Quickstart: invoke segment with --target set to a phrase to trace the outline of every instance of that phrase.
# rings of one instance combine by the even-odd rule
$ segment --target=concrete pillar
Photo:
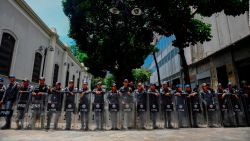
[[[44,73],[47,85],[53,86],[52,85],[53,81],[54,65],[55,50],[56,46],[56,42],[57,38],[56,37],[56,32],[50,39],[50,44],[47,50],[47,55],[45,69],[45,73]],[[53,51],[49,49],[53,48]]]
[[[68,62],[66,61],[68,61],[67,58],[68,54],[66,50],[65,49],[63,56],[63,61],[61,67],[62,65],[61,72],[61,76],[59,76],[59,80],[61,80],[62,87],[64,87],[65,86],[66,76]]]
[[[216,66],[215,66],[213,57],[211,57],[210,60],[210,70],[211,78],[210,76],[211,82],[211,86],[214,90],[217,89],[218,80],[217,75],[217,73]]]

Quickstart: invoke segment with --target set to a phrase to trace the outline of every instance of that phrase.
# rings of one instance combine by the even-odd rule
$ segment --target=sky
[[[71,45],[75,44],[74,40],[68,37],[68,33],[70,28],[69,25],[69,21],[67,17],[64,13],[63,11],[62,0],[25,0],[28,4],[42,20],[46,23],[49,28],[54,27],[56,28],[58,34],[61,41],[66,44]]]

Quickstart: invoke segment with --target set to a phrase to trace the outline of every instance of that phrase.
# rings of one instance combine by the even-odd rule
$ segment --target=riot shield
[[[93,130],[92,131],[96,128],[95,116],[94,103],[94,95],[92,92],[90,95],[90,103],[89,118],[89,130]]]
[[[46,129],[62,130],[63,128],[62,120],[63,120],[61,115],[62,115],[63,95],[65,93],[61,92],[52,92],[52,94],[49,94],[48,97],[47,109],[46,124]]]
[[[221,125],[220,119],[221,119],[220,115],[219,106],[218,97],[216,95],[212,95],[211,97],[206,100],[204,100],[203,107],[205,111],[206,122],[208,127],[220,127]]]
[[[147,116],[147,128],[150,129],[157,129],[161,127],[160,117],[161,117],[159,113],[160,109],[160,95],[157,96],[154,94],[159,92],[148,92],[147,96],[148,106],[147,106],[149,110],[148,109]]]
[[[90,104],[91,98],[91,94],[90,92],[88,93],[84,93],[82,97],[78,99],[80,100],[78,106],[78,110],[80,117],[80,124],[81,128],[79,129],[87,131],[88,129],[89,131],[89,127],[90,113]]]
[[[175,106],[174,103],[174,98],[173,94],[169,93],[171,94],[167,96],[166,94],[161,95],[161,101],[162,99],[161,106],[162,104],[161,111],[161,118],[163,123],[163,127],[166,128],[170,128],[168,129],[175,128],[177,127],[176,122],[177,124],[176,120],[177,118],[175,117],[174,110],[175,109],[174,106]]]
[[[11,117],[13,114],[13,110],[9,110],[1,108],[0,109],[0,127],[4,126],[6,121],[5,118]]]
[[[183,92],[182,93],[181,91],[180,96],[175,94],[175,106],[176,110],[175,115],[176,113],[175,117],[177,117],[178,121],[176,124],[177,126],[177,128],[186,128],[190,127],[190,119],[188,111],[187,96],[187,94]]]
[[[135,122],[134,117],[135,119],[135,112],[134,114],[135,109],[134,102],[134,97],[132,93],[130,95],[126,93],[121,96],[121,106],[120,106],[122,111],[121,112],[121,116],[120,121],[122,124],[122,128],[126,130],[127,129],[135,128]]]
[[[231,95],[230,98],[231,96],[232,109],[234,113],[236,126],[241,127],[247,126],[247,120],[244,109],[242,100],[244,99],[238,94],[238,92],[236,92],[236,93]]]
[[[241,95],[241,97],[243,105],[246,118],[248,126],[250,126],[250,96],[249,98],[250,95],[246,96],[247,95]]]
[[[137,89],[133,94],[134,95],[135,111],[134,109],[135,115],[135,125],[136,129],[146,129],[146,120],[147,104],[147,95],[146,91],[141,91],[140,93]]]
[[[102,103],[94,103],[92,104],[94,115],[95,125],[95,129],[98,130],[103,130],[104,122],[104,113],[103,115],[104,111],[104,104]]]
[[[47,112],[46,114],[47,108],[47,103],[48,93],[40,92],[37,93],[33,95],[33,93],[31,97],[31,102],[29,107],[29,111],[31,111],[28,113],[30,118],[29,120],[30,120],[29,124],[28,129],[44,129],[45,125],[45,119]]]
[[[191,124],[193,128],[202,127],[206,127],[206,120],[204,116],[204,109],[202,107],[202,101],[200,95],[196,93],[194,96],[189,96],[189,104],[188,102],[190,109],[190,114]]]
[[[231,97],[230,94],[225,94],[223,97],[223,93],[218,93],[217,95],[219,103],[221,120],[221,125],[225,127],[232,127],[236,126],[235,124],[235,120],[234,113],[232,109]]]
[[[92,93],[93,102],[92,105],[93,125],[90,125],[94,127],[94,130],[102,130],[106,127],[105,123],[106,125],[106,117],[104,115],[107,110],[107,106],[105,104],[106,98],[105,91],[101,88],[96,88],[98,89],[94,89]]]
[[[17,100],[16,111],[16,123],[17,129],[22,129],[28,127],[28,122],[29,118],[28,116],[30,100],[31,100],[31,92],[29,91],[19,91]]]
[[[106,113],[104,115],[106,116],[105,120],[106,118],[106,130],[117,130],[121,128],[121,125],[119,121],[120,117],[120,111],[119,96],[118,92],[109,92],[105,98],[106,99],[105,101],[105,105],[107,105],[105,109]]]
[[[65,124],[65,130],[69,130],[77,128],[75,126],[77,125],[75,125],[77,118],[77,117],[75,113],[76,112],[75,93],[71,92],[65,92],[64,101],[65,101],[64,108],[64,114],[66,123]]]

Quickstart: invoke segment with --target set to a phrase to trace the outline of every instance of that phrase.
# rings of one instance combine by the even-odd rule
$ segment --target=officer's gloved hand
[[[81,94],[80,92],[80,97],[83,97],[84,95],[83,91]]]
[[[119,95],[122,96],[122,94],[123,93],[119,92]]]
[[[32,95],[35,96],[37,94],[34,92],[32,92]]]
[[[222,98],[223,100],[226,95],[226,93],[224,93],[222,94]]]
[[[165,96],[170,96],[170,93],[165,93]]]
[[[74,96],[74,92],[73,94],[71,91],[70,96]]]
[[[181,95],[178,91],[177,93],[176,91],[175,96],[181,96]]]
[[[233,96],[237,99],[239,99],[239,96],[237,94],[233,94]]]
[[[126,94],[131,95],[131,93],[129,92]]]
[[[37,95],[39,96],[43,95],[43,93],[38,92]]]

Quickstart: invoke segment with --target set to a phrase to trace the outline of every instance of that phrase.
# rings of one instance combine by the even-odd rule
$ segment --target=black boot
[[[3,126],[0,128],[3,130],[10,129],[11,125],[10,127],[10,122],[8,122]]]

